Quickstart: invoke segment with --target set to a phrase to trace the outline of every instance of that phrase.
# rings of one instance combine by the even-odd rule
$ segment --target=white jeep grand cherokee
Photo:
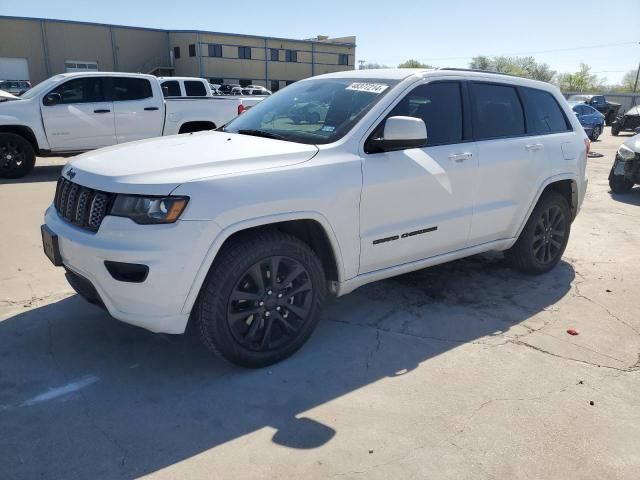
[[[589,143],[581,126],[558,90],[549,84],[507,76],[454,69],[351,71],[319,76],[295,83],[262,102],[218,131],[168,137],[106,148],[79,156],[64,168],[42,229],[45,253],[57,265],[65,267],[70,284],[83,296],[105,307],[114,318],[157,332],[183,333],[190,320],[206,346],[236,364],[259,368],[292,355],[308,338],[317,324],[327,292],[340,296],[370,282],[490,250],[504,250],[506,259],[520,270],[540,275],[556,266],[566,247],[572,222],[581,206],[587,184],[585,169]]]

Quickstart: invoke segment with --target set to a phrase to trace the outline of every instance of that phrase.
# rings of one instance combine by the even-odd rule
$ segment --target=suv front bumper
[[[59,250],[63,266],[67,269],[69,282],[76,291],[93,303],[103,304],[113,318],[156,332],[176,334],[184,333],[190,313],[184,307],[195,277],[208,250],[220,230],[213,221],[178,221],[172,224],[156,225],[140,225],[127,218],[107,216],[103,220],[98,232],[94,233],[74,226],[61,218],[51,205],[45,213],[45,223],[50,230],[57,235]],[[142,282],[116,281],[105,265],[105,261],[141,264],[149,267],[148,275]]]

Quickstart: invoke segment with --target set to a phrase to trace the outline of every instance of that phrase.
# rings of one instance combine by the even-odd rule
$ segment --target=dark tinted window
[[[173,97],[177,97],[181,96],[181,92],[179,84],[179,82],[174,80],[170,80],[172,81],[166,81],[162,83],[162,86],[167,88],[168,92],[167,92],[166,96]]]
[[[271,49],[270,51],[270,55],[271,61],[278,61],[279,59],[279,50],[277,49]]]
[[[588,106],[586,106],[584,107],[585,111],[585,114],[592,115],[598,113],[598,111],[592,107]]]
[[[530,125],[529,127],[530,133],[536,133],[540,134],[561,132],[569,130],[570,127],[560,107],[555,99],[550,93],[540,90],[528,88],[523,88],[524,97],[527,107],[528,118]]]
[[[577,105],[573,107],[574,112],[576,112],[581,115],[586,115],[588,112],[586,106],[581,105]]]
[[[70,80],[57,88],[51,92],[59,93],[62,98],[62,102],[67,104],[74,103],[101,102],[105,100],[102,78],[98,77],[87,77]]]
[[[340,54],[339,57],[339,65],[348,65],[348,55],[346,54]]]
[[[297,62],[297,51],[295,50],[286,50],[286,58],[285,58],[287,62]]]
[[[121,101],[138,100],[152,97],[153,96],[151,84],[148,79],[140,78],[113,77],[113,83],[114,101]]]
[[[252,80],[239,80],[239,83],[241,87],[245,88],[252,84]]]
[[[279,81],[277,80],[271,80],[270,87],[271,85],[271,91],[275,93],[275,92],[279,90]]]
[[[179,59],[180,57],[180,47],[177,46],[173,48],[174,56],[175,59]]]
[[[482,139],[523,135],[525,131],[524,113],[516,89],[512,86],[478,83],[473,83],[472,101],[475,114],[474,130],[475,138]]]
[[[251,47],[238,47],[238,58],[243,59],[251,59]]]
[[[222,57],[222,46],[218,44],[209,44],[208,47],[208,55],[211,57]]]
[[[189,56],[191,57],[195,57],[196,55],[196,45],[194,44],[189,44],[188,48],[189,52]]]
[[[605,103],[605,98],[602,96],[594,96],[592,99],[592,104],[600,105],[604,105],[606,102]]]
[[[428,138],[427,145],[449,144],[461,142],[463,138],[463,119],[460,86],[458,82],[439,82],[420,86],[411,91],[392,111],[388,116],[408,116],[420,118],[425,122]]]
[[[203,82],[195,81],[185,81],[184,84],[187,97],[188,96],[206,96],[206,90],[205,86]]]

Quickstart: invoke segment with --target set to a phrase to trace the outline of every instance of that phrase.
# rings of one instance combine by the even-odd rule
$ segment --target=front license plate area
[[[58,237],[50,228],[45,225],[41,225],[41,229],[43,249],[45,254],[55,266],[62,266],[63,264],[58,242]]]

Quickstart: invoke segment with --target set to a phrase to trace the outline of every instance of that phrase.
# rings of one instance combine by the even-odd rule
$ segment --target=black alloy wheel
[[[309,319],[314,292],[309,273],[301,263],[292,258],[280,256],[272,256],[263,259],[253,265],[241,275],[230,296],[227,308],[227,320],[230,331],[237,342],[244,347],[255,352],[266,352],[276,350],[295,338]]]
[[[557,256],[563,249],[565,243],[566,227],[566,220],[563,212],[557,205],[553,205],[542,212],[542,214],[538,219],[533,236],[532,245],[533,253],[536,258],[541,264],[546,265],[557,261]]]

